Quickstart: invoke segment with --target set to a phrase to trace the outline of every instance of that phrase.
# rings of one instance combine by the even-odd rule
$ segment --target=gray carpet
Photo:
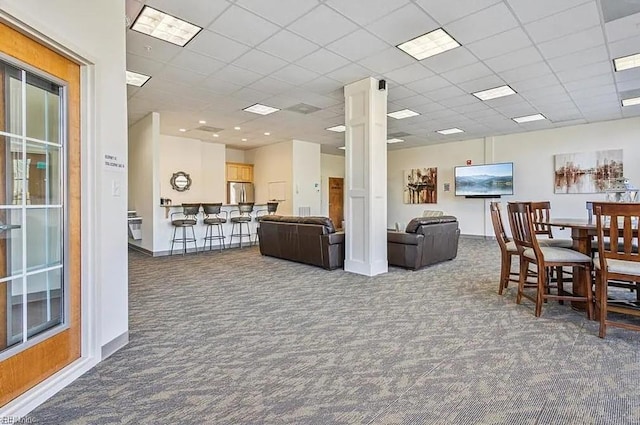
[[[544,306],[542,318],[534,318],[532,302],[515,305],[515,289],[509,288],[505,296],[498,296],[499,254],[496,242],[462,238],[458,259],[415,272],[390,267],[390,273],[371,278],[260,256],[256,248],[156,259],[130,251],[130,343],[29,415],[39,424],[330,424],[334,423],[365,424],[640,424],[640,333],[611,328],[605,340],[597,338],[597,323],[587,321],[583,314],[551,301]]]

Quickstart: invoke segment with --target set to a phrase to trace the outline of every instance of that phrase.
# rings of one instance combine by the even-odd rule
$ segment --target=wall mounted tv
[[[454,167],[455,187],[455,195],[458,196],[487,198],[499,197],[502,195],[513,195],[513,163],[499,163],[495,164],[490,164],[470,166]]]

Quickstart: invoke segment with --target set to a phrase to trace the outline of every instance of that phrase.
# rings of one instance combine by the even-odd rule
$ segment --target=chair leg
[[[232,228],[230,236],[230,246],[232,246],[233,239],[234,235],[234,231],[236,223],[234,221],[232,224]]]
[[[563,281],[563,270],[561,266],[557,266],[556,268],[557,282],[557,287],[558,295],[561,296],[565,294],[564,290]],[[558,300],[558,301],[560,305],[564,305],[564,300]]]
[[[172,243],[171,246],[170,255],[172,255],[173,250],[175,241],[175,237],[177,228],[175,225],[174,228],[172,239]]]
[[[607,294],[608,276],[601,271],[600,273],[600,279],[598,279],[597,284],[599,288],[600,310],[600,317],[599,338],[605,338],[606,332],[607,305]]]
[[[541,316],[543,302],[545,301],[546,297],[544,297],[547,286],[548,286],[546,269],[543,267],[544,270],[540,271],[540,265],[538,265],[538,280],[536,297],[535,314],[536,318]]]
[[[219,224],[215,227],[217,227],[218,238],[219,244],[219,251],[223,251],[222,250],[224,247],[224,237],[221,224]]]
[[[524,285],[528,275],[528,270],[529,262],[522,257],[520,259],[520,269],[518,289],[516,300],[517,305],[521,303],[521,302],[524,289]]]
[[[590,267],[584,267],[585,271],[584,270],[585,276],[585,280],[587,288],[586,287],[587,307],[587,316],[589,320],[593,320],[594,316],[593,296],[592,289],[591,272]]]
[[[187,248],[186,235],[186,227],[184,226],[182,226],[182,233],[183,251],[183,255],[185,255],[187,251],[186,246]]]
[[[190,226],[190,227],[192,231],[193,241],[195,249],[195,253],[198,254],[197,240],[196,238],[194,226]]]
[[[507,253],[506,258],[502,259],[501,271],[499,291],[499,295],[503,295],[503,290],[507,288],[509,281],[511,269],[511,255]]]

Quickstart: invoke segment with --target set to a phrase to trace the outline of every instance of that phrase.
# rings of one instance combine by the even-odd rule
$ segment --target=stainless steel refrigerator
[[[253,183],[239,182],[228,182],[227,192],[228,196],[228,204],[249,203],[255,202],[254,195],[254,187]]]

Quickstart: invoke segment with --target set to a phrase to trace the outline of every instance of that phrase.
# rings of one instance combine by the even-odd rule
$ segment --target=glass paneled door
[[[79,122],[79,66],[64,57],[0,23],[0,407],[69,364],[80,356],[80,273]]]

